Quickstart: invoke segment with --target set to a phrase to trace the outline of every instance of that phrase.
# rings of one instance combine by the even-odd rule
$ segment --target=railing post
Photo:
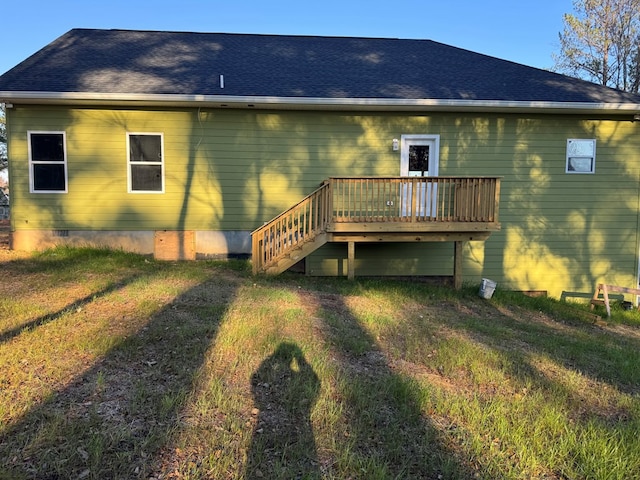
[[[252,270],[254,275],[260,272],[263,264],[264,246],[264,228],[252,233]]]
[[[500,178],[496,178],[495,181],[495,192],[493,217],[490,221],[497,222],[499,218],[500,188],[501,182]]]
[[[330,177],[329,181],[326,195],[325,199],[323,203],[325,204],[325,209],[324,222],[328,223],[331,217],[331,221],[336,221],[336,216],[334,215],[333,204],[333,200],[335,179]]]
[[[260,266],[258,264],[258,246],[257,235],[254,231],[251,236],[252,246],[252,271],[255,276],[259,271]]]

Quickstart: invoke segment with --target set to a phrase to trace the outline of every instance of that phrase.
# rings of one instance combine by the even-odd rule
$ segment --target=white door
[[[438,176],[439,152],[439,135],[401,135],[401,157],[400,176],[425,177]],[[425,182],[420,184],[417,194],[417,216],[436,216],[436,202],[431,200],[436,198],[437,193],[436,186],[429,185]],[[410,184],[403,189],[402,210],[402,215],[406,216],[411,215],[411,202],[412,188]]]

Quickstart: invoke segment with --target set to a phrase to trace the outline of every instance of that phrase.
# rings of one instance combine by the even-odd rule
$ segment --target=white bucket
[[[479,294],[482,298],[489,299],[491,298],[495,290],[497,283],[489,279],[483,278],[482,279],[480,287]]]

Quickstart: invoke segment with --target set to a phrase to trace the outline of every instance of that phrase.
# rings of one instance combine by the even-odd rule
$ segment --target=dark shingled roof
[[[97,93],[249,96],[346,99],[415,99],[531,102],[640,103],[640,96],[618,91],[576,79],[427,40],[231,34],[75,29],[65,34],[0,77],[0,92],[80,92]],[[224,75],[224,89],[220,83],[220,75]]]

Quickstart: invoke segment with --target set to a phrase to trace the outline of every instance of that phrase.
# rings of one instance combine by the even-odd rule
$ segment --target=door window
[[[409,176],[428,176],[429,172],[429,157],[430,145],[415,145],[409,144]]]

